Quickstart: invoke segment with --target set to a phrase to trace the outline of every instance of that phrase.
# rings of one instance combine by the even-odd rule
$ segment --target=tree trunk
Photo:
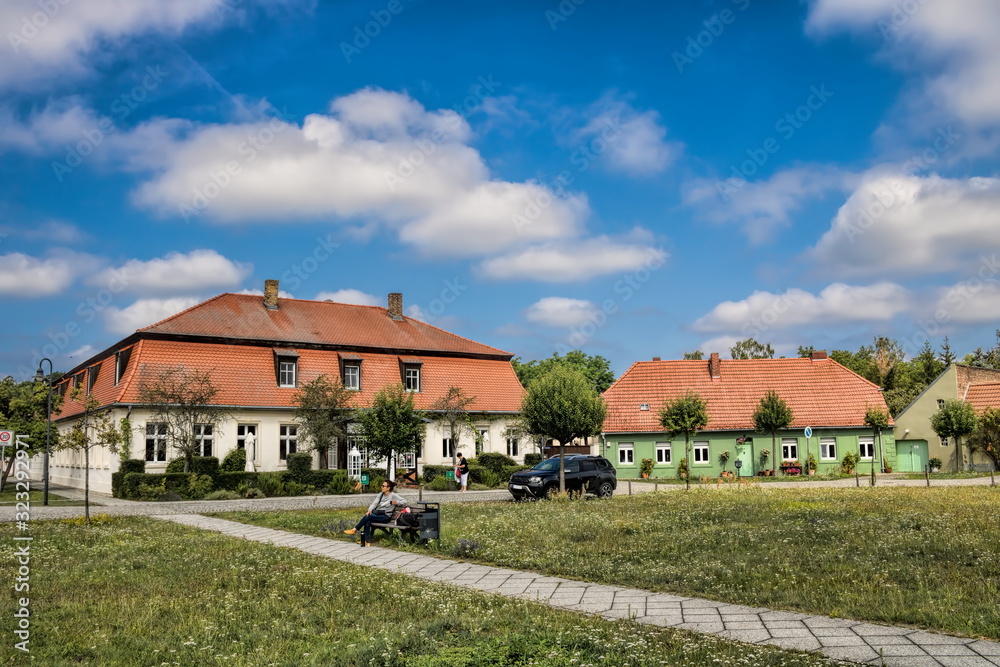
[[[777,462],[779,458],[778,453],[776,449],[776,433],[772,431],[772,476],[777,476],[778,463]]]
[[[85,457],[85,513],[86,523],[90,525],[89,500],[89,447],[84,447]]]
[[[0,491],[2,491],[5,486],[10,474],[12,468],[14,463],[16,452],[12,446],[12,454],[10,459],[7,464],[3,469],[2,478],[0,478]]]
[[[565,477],[564,458],[565,446],[560,439],[560,449],[559,472],[559,476],[560,494],[565,493]]]
[[[685,433],[685,455],[687,462],[687,471],[685,477],[685,484],[686,490],[689,490],[692,466],[691,454],[690,450],[688,433]]]

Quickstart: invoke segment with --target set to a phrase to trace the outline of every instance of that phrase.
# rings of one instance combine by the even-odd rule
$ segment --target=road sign
[[[360,481],[362,485],[368,485],[369,481],[369,475],[367,474],[361,474],[360,477]]]
[[[13,440],[15,435],[14,431],[8,430],[0,430],[0,443],[9,443]]]
[[[813,433],[812,429],[810,426],[806,426],[804,430],[804,434],[806,438],[808,438],[812,437]]]
[[[449,480],[454,480],[455,478],[455,474],[454,470],[448,470],[446,473],[446,478]]]

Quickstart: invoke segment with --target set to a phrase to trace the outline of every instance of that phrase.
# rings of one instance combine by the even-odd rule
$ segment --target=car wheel
[[[524,495],[522,494],[512,494],[513,500],[515,502],[522,502],[524,499]]]
[[[558,485],[553,484],[544,488],[543,497],[547,499],[550,499],[557,495],[559,491]]]
[[[603,498],[608,498],[612,497],[614,490],[613,486],[610,481],[605,481],[600,484],[598,488],[598,497]]]

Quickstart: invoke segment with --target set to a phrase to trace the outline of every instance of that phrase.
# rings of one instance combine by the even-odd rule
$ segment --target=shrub
[[[139,499],[139,487],[144,484],[151,487],[158,487],[162,485],[166,491],[187,491],[190,473],[178,473],[154,474],[133,472],[124,475],[121,485],[121,497],[128,499]]]
[[[439,491],[447,491],[451,485],[451,483],[445,476],[436,476],[426,485],[430,490]]]
[[[313,458],[311,453],[305,452],[294,452],[287,455],[287,471],[291,479],[301,483],[308,478],[312,465]]]
[[[250,487],[255,481],[258,473],[240,471],[238,472],[220,472],[215,478],[215,488],[225,490],[237,490],[241,485],[245,484]]]
[[[230,451],[225,457],[220,467],[220,472],[244,472],[246,465],[246,450],[241,448],[237,448]]]
[[[171,459],[168,463],[166,469],[166,473],[180,473],[184,472],[184,463],[185,459],[182,457]]]
[[[530,469],[530,466],[524,465],[518,465],[514,464],[516,465],[506,467],[503,471],[501,477],[501,481],[505,483],[509,480],[512,475],[517,472]]]
[[[347,472],[343,470],[330,471],[334,473],[330,482],[326,484],[327,494],[343,495],[355,493],[355,482],[347,476]]]
[[[640,463],[640,473],[648,477],[652,472],[654,465],[653,459],[649,458],[643,458]]]
[[[284,473],[280,472],[263,472],[257,474],[255,483],[257,488],[268,497],[274,497],[283,495],[285,486],[284,483]]]
[[[200,499],[212,491],[214,485],[212,477],[206,474],[193,473],[189,476],[186,496],[191,499]]]
[[[431,484],[435,478],[441,477],[446,479],[448,471],[453,470],[452,466],[434,465],[425,465],[423,469],[423,480],[425,484]]]
[[[485,452],[478,455],[475,462],[480,466],[498,475],[502,475],[504,469],[509,466],[516,465],[515,461],[509,457],[499,452]]]
[[[844,457],[841,464],[842,469],[845,474],[853,474],[855,470],[856,466],[860,459],[859,453],[847,452]]]
[[[686,457],[680,459],[678,466],[677,474],[678,478],[683,479],[687,479],[689,471],[688,468],[688,462]]]
[[[263,498],[268,497],[259,488],[252,487],[247,490],[245,494],[245,498],[250,499]]]
[[[314,487],[298,482],[293,479],[287,479],[284,483],[284,489],[285,495],[294,496],[302,495],[307,492],[307,490]]]
[[[204,475],[208,475],[213,477],[219,473],[219,458],[212,456],[203,457],[199,456],[194,456],[192,460],[190,473]]]
[[[524,464],[530,468],[545,460],[544,454],[539,453],[527,453],[524,457]]]
[[[501,476],[492,470],[484,468],[481,472],[481,483],[488,488],[495,488],[501,485]]]
[[[928,461],[928,466],[932,469],[936,468],[940,470],[942,463],[941,459],[937,457],[931,457]]]
[[[145,461],[137,459],[129,459],[120,462],[119,472],[126,474],[132,472],[145,473]]]
[[[136,499],[144,501],[156,501],[166,494],[164,480],[160,480],[160,484],[140,483],[135,494]]]
[[[205,496],[203,500],[231,500],[240,499],[243,497],[238,493],[233,491],[220,489],[212,492]]]

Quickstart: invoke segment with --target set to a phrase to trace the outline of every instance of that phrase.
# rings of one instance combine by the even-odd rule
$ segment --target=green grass
[[[12,478],[8,483],[0,494],[0,506],[9,506],[14,505],[19,501],[23,501],[25,498],[16,491],[16,483]],[[61,506],[82,506],[84,501],[72,500],[62,497],[50,492],[49,495],[49,501],[50,505]],[[42,490],[32,488],[29,492],[29,501],[32,506],[42,506],[44,494]],[[95,506],[94,501],[90,505]]]
[[[731,488],[618,497],[608,501],[448,504],[442,506],[443,553],[451,557],[459,539],[477,543],[475,561],[591,581],[708,598],[734,603],[894,624],[911,625],[960,635],[1000,639],[1000,491],[997,487],[815,489]],[[327,529],[339,520],[356,518],[357,512],[316,511],[312,512],[220,515],[251,523],[329,537]]]
[[[826,665],[820,657],[730,642],[705,636],[550,609],[542,605],[423,581],[400,574],[358,566],[151,519],[99,517],[91,528],[78,520],[32,523],[30,591],[31,617],[30,656],[13,648],[13,594],[7,595],[0,663],[54,665],[276,665],[461,667],[467,665],[542,665],[560,667],[642,665]],[[13,526],[0,526],[0,563],[14,563]],[[7,565],[8,581],[13,581],[13,568]]]

